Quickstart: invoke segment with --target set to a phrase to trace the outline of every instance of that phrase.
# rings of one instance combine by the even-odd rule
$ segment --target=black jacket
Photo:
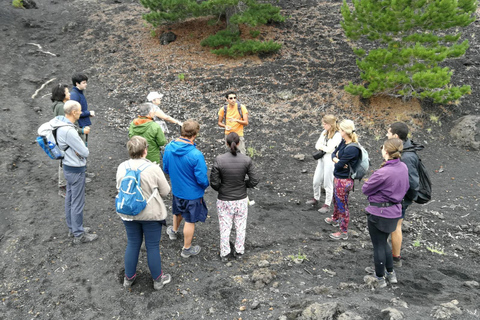
[[[224,154],[217,156],[214,161],[210,177],[210,184],[212,188],[218,192],[218,200],[231,201],[245,199],[247,196],[246,188],[253,188],[258,184],[258,180],[252,159],[244,154],[239,153],[235,156],[229,152]],[[249,179],[245,179],[247,175]]]
[[[419,159],[416,151],[424,150],[424,146],[415,143],[408,139],[404,141],[402,155],[400,160],[407,165],[409,177],[409,182],[410,186],[403,200],[406,205],[410,205],[417,197],[419,188],[419,178],[418,169]]]

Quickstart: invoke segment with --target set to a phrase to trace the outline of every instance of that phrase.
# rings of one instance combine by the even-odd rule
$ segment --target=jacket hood
[[[196,144],[192,144],[186,143],[182,141],[176,141],[178,140],[174,141],[173,141],[169,144],[170,146],[169,150],[174,154],[178,156],[182,156],[186,154],[195,149]]]
[[[424,149],[424,146],[416,143],[409,139],[408,139],[404,142],[403,147],[403,152],[407,151],[408,152],[416,151],[420,151]]]
[[[150,118],[137,118],[133,120],[133,126],[134,124],[133,130],[137,135],[141,135],[147,131],[152,123],[153,123],[153,120]]]
[[[74,123],[73,125],[65,116],[58,116],[49,121],[49,123],[52,127],[54,129],[64,126],[70,126],[74,127]]]

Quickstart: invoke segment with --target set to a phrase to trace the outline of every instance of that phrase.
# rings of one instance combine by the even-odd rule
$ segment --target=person
[[[231,151],[215,157],[210,176],[210,184],[213,189],[218,191],[217,208],[220,231],[220,256],[222,261],[226,262],[231,252],[230,243],[230,235],[233,221],[235,224],[236,233],[235,250],[235,256],[240,259],[244,253],[245,249],[244,247],[248,209],[248,200],[246,188],[252,188],[259,184],[252,159],[244,154],[239,153],[238,146],[240,139],[237,133],[232,132],[227,135],[226,142]]]
[[[422,145],[416,144],[408,138],[409,128],[404,122],[395,122],[388,128],[386,137],[389,139],[394,138],[398,138],[403,141],[403,148],[401,161],[405,163],[408,169],[409,181],[409,189],[402,202],[402,216],[398,221],[396,230],[391,234],[392,250],[394,263],[395,267],[402,267],[401,253],[402,239],[403,241],[402,230],[402,225],[405,215],[407,209],[417,197],[419,186],[419,178],[418,169],[419,159],[416,153],[424,148]]]
[[[65,116],[64,107],[64,103],[70,99],[70,93],[68,87],[68,85],[60,83],[52,88],[51,100],[53,104],[52,105],[52,109],[54,117],[61,116]],[[58,194],[65,199],[66,193],[66,181],[63,172],[62,161],[59,162],[58,177],[58,184],[59,190]],[[84,133],[84,132],[88,134],[90,129],[88,126],[84,128],[78,128],[78,122],[79,121],[75,122],[76,129],[79,135]],[[86,183],[90,182],[90,178],[86,178]]]
[[[163,286],[171,281],[171,275],[163,273],[159,248],[162,226],[166,224],[167,210],[161,197],[166,197],[170,191],[170,187],[162,171],[159,166],[153,164],[146,158],[149,146],[145,138],[138,136],[133,136],[127,143],[127,147],[130,159],[122,163],[118,166],[116,175],[117,189],[119,189],[126,172],[127,167],[136,170],[143,166],[143,170],[140,174],[140,182],[143,195],[149,200],[146,206],[139,214],[134,216],[117,213],[122,220],[126,230],[127,236],[127,245],[124,258],[125,268],[124,287],[130,288],[136,279],[136,269],[141,246],[143,241],[144,236],[147,253],[148,264],[153,281],[155,290],[160,290]]]
[[[200,128],[199,123],[193,120],[186,120],[181,127],[181,136],[168,144],[165,148],[165,152],[163,158],[163,166],[164,172],[170,176],[173,197],[172,201],[173,225],[168,227],[166,232],[171,240],[177,239],[177,235],[181,221],[185,220],[183,231],[184,237],[184,245],[181,252],[181,256],[185,258],[199,254],[201,247],[198,245],[192,245],[192,241],[195,229],[195,223],[200,221],[205,222],[208,211],[204,198],[203,198],[205,190],[209,185],[207,174],[207,168],[203,154],[196,147],[195,140],[198,135]]]
[[[82,129],[92,124],[90,118],[95,116],[95,111],[89,111],[87,101],[84,95],[84,91],[86,90],[88,78],[85,74],[81,73],[75,73],[72,77],[72,82],[73,86],[70,95],[70,99],[76,101],[80,103],[82,112],[78,121],[78,126]],[[88,135],[90,131],[88,129],[88,133],[84,133],[79,136],[83,139],[88,147]]]
[[[334,211],[332,217],[326,217],[325,222],[334,226],[340,226],[340,232],[330,234],[330,238],[337,240],[348,240],[348,227],[350,216],[348,205],[348,199],[349,193],[353,188],[354,182],[350,175],[351,168],[356,168],[358,162],[361,156],[360,150],[356,147],[348,147],[349,144],[358,142],[358,139],[353,121],[345,119],[340,122],[339,126],[339,130],[342,140],[331,156],[334,163]]]
[[[237,101],[237,94],[232,91],[228,91],[225,96],[227,105],[220,108],[218,112],[218,126],[225,128],[225,139],[230,132],[234,132],[238,134],[240,138],[240,143],[237,147],[241,153],[246,154],[246,151],[244,135],[244,126],[248,126],[248,111],[244,105],[241,105],[239,101]],[[225,119],[225,123],[223,123],[224,117]]]
[[[79,244],[94,241],[99,237],[95,234],[89,233],[90,228],[83,226],[83,214],[85,203],[85,182],[86,162],[89,155],[89,151],[76,130],[74,124],[79,119],[82,112],[80,103],[70,100],[65,103],[64,108],[65,116],[60,116],[53,119],[57,122],[51,126],[57,128],[57,143],[60,149],[65,150],[65,155],[63,161],[63,169],[65,178],[67,182],[65,202],[65,211],[66,221],[69,231],[69,237],[73,236],[73,244]]]
[[[155,106],[154,113],[155,117],[155,121],[160,125],[164,134],[169,133],[168,127],[166,125],[165,121],[176,124],[180,126],[182,125],[182,122],[171,117],[166,114],[161,110],[159,106],[164,95],[160,93],[156,92],[150,92],[147,96],[147,101],[153,103]]]
[[[129,138],[136,136],[141,136],[146,139],[149,145],[147,159],[158,164],[160,163],[160,148],[166,144],[166,140],[163,132],[160,127],[157,123],[153,121],[154,113],[154,105],[151,103],[143,103],[138,108],[139,112],[139,116],[131,122],[129,129]]]
[[[325,203],[318,211],[321,213],[325,213],[329,211],[333,196],[334,164],[331,155],[335,149],[341,142],[342,138],[338,130],[337,118],[333,115],[325,115],[322,119],[322,124],[324,129],[316,143],[315,149],[326,152],[324,156],[317,160],[317,164],[313,179],[313,191],[314,197],[306,202],[307,205],[316,205],[319,201],[321,197],[321,191],[322,185],[325,190]]]
[[[387,240],[390,233],[396,229],[398,221],[402,214],[402,207],[401,203],[409,187],[408,167],[400,160],[403,143],[399,138],[393,138],[385,141],[382,148],[382,156],[384,161],[381,167],[376,171],[372,175],[362,186],[362,192],[368,197],[369,205],[366,209],[368,229],[373,244],[375,269],[368,267],[364,270],[375,274],[379,287],[385,287],[387,284],[385,278],[385,268],[386,270],[386,279],[391,283],[397,283],[397,277],[394,270],[392,252]]]

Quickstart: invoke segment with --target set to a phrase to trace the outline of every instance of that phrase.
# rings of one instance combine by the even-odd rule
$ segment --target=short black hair
[[[392,134],[393,135],[397,134],[397,135],[401,140],[406,141],[409,131],[409,129],[407,125],[403,122],[396,122],[390,125],[390,130]]]
[[[65,98],[65,88],[68,88],[68,85],[59,83],[59,84],[53,87],[52,89],[51,100],[52,102],[59,101],[63,102]]]
[[[75,73],[72,77],[72,82],[74,87],[76,87],[77,83],[81,83],[83,81],[88,81],[88,77],[85,74],[81,73]]]
[[[228,96],[234,94],[232,95],[237,95],[236,92],[232,91],[230,91],[225,94],[225,98],[228,99]]]

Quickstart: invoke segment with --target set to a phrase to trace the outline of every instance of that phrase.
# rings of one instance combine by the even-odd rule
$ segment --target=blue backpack
[[[148,202],[152,199],[155,194],[156,188],[148,200],[144,197],[141,185],[141,172],[152,164],[147,162],[135,170],[131,169],[129,162],[126,162],[125,166],[126,170],[126,175],[122,178],[118,194],[115,201],[116,207],[116,212],[122,214],[136,216],[143,210],[144,210]]]
[[[356,166],[356,168],[350,168],[350,177],[355,180],[356,179],[360,180],[365,176],[368,171],[370,162],[368,153],[366,149],[358,143],[351,143],[347,145],[347,147],[351,147],[350,146],[358,148],[360,152],[360,158]]]

